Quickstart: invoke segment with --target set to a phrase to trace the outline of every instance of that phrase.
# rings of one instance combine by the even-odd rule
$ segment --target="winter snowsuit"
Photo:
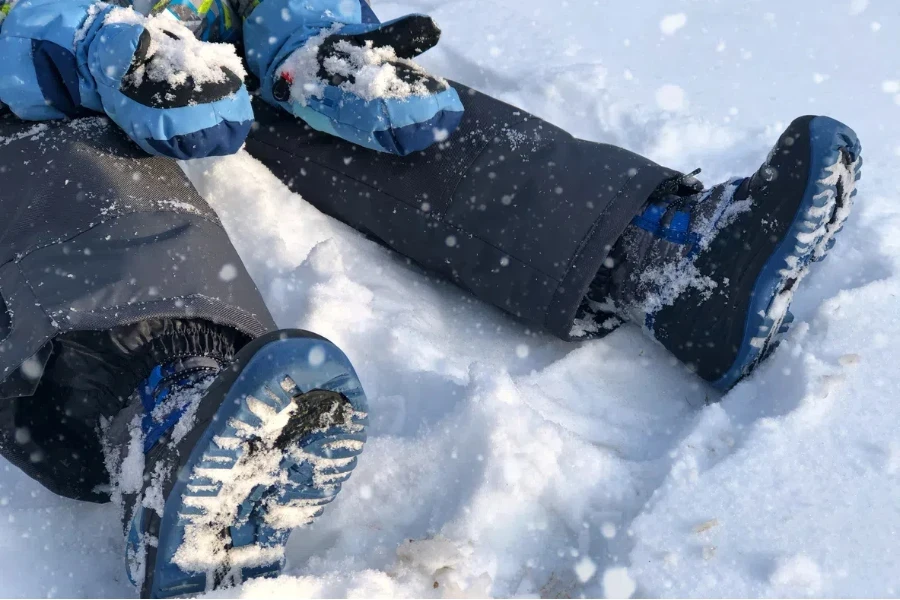
[[[102,117],[36,125],[0,117],[0,215],[0,311],[0,453],[51,490],[78,499],[105,501],[107,476],[97,435],[98,427],[118,411],[152,366],[179,355],[211,355],[225,361],[247,342],[276,326],[212,209],[197,194],[174,162],[142,154]],[[430,269],[447,276],[479,298],[531,324],[568,340],[585,311],[585,294],[611,246],[656,187],[676,174],[626,150],[576,139],[540,119],[463,86],[457,86],[467,112],[459,133],[443,143],[406,159],[358,147],[316,131],[296,119],[260,104],[247,149],[313,204]],[[600,336],[604,330],[580,325],[574,333]]]

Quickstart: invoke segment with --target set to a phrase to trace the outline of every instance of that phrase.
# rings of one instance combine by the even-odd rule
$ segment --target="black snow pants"
[[[202,200],[174,162],[145,156],[103,118],[36,124],[0,117],[0,454],[54,492],[83,500],[106,501],[108,479],[98,436],[103,424],[119,411],[153,366],[182,355],[210,355],[226,361],[248,341],[276,326],[211,207]],[[457,134],[418,155],[402,158],[362,149],[307,128],[303,123],[258,103],[257,123],[246,148],[312,204],[522,320],[568,340],[585,293],[612,245],[657,186],[678,174],[620,148],[578,140],[542,120],[468,88],[458,86],[467,111]]]
[[[404,158],[360,148],[309,128],[306,124],[260,102],[254,107],[258,123],[247,142],[247,150],[314,206],[361,231],[421,265],[448,278],[480,299],[565,340],[602,335],[604,330],[585,331],[583,326],[573,328],[589,287],[615,241],[661,183],[681,175],[622,148],[577,139],[554,125],[470,88],[454,83],[466,108],[461,125],[452,137],[424,151]]]

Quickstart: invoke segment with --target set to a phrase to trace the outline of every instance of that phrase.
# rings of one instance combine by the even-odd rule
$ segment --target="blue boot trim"
[[[731,368],[711,385],[723,391],[728,390],[771,350],[789,329],[793,316],[786,307],[781,312],[772,310],[781,293],[793,294],[794,286],[808,271],[811,262],[823,259],[833,245],[835,236],[843,227],[856,191],[851,184],[859,180],[861,163],[861,145],[855,133],[846,125],[826,117],[816,117],[810,121],[811,157],[809,178],[795,217],[786,235],[772,254],[755,282],[746,320],[743,340],[736,359]],[[833,167],[840,164],[845,156],[851,162],[847,166],[849,173],[847,178],[836,177]],[[790,301],[790,296],[781,299]]]
[[[190,405],[190,401],[186,397],[179,405],[171,407],[171,412],[159,420],[154,419],[153,413],[156,408],[166,402],[172,392],[176,390],[189,388],[204,378],[214,375],[222,368],[220,364],[214,357],[192,356],[179,359],[165,365],[156,366],[146,380],[139,385],[137,391],[144,409],[144,415],[142,421],[142,432],[144,436],[144,453],[149,452],[155,445],[178,421]]]

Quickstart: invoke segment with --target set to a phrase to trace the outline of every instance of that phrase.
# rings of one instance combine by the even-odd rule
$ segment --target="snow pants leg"
[[[0,454],[52,491],[75,499],[105,501],[108,478],[99,441],[100,427],[126,404],[138,383],[147,377],[154,365],[185,355],[213,357],[225,362],[248,341],[276,327],[214,211],[199,196],[174,161],[147,156],[106,119],[92,118],[63,123],[26,123],[0,116],[0,291]],[[219,276],[227,264],[229,278]]]
[[[345,222],[423,266],[449,278],[474,295],[532,325],[541,327],[566,340],[602,335],[605,328],[583,321],[587,290],[614,243],[660,183],[680,175],[622,148],[580,140],[528,113],[462,85],[455,84],[466,110],[459,130],[443,142],[410,156],[400,157],[370,151],[312,130],[304,123],[258,102],[255,106],[257,124],[247,141],[247,150],[317,208]]]

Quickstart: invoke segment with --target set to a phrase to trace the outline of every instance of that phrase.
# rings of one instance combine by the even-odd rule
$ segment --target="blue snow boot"
[[[690,175],[663,184],[615,245],[592,290],[599,310],[611,310],[617,317],[642,322],[647,333],[713,386],[725,392],[750,373],[775,348],[794,320],[789,308],[796,289],[813,263],[826,257],[851,210],[862,163],[860,141],[850,128],[828,117],[805,116],[794,121],[781,136],[763,165],[750,177],[732,180],[705,191]]]
[[[112,479],[114,500],[122,505],[129,578],[141,588],[141,597],[160,598],[200,593],[237,584],[254,577],[279,575],[284,563],[284,547],[291,530],[311,522],[337,494],[355,466],[366,439],[366,398],[348,358],[328,340],[301,330],[283,330],[258,338],[240,350],[228,365],[209,357],[184,357],[156,368],[137,390],[130,404],[109,428],[107,435],[107,460]]]

